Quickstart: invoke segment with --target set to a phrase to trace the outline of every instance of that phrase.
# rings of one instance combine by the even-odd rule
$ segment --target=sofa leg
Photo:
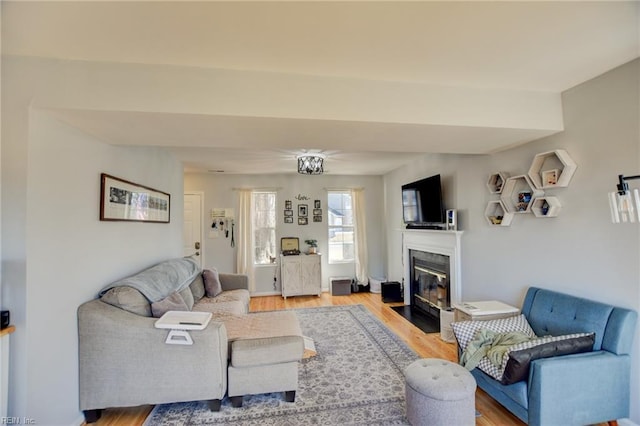
[[[209,401],[209,406],[211,411],[215,412],[219,412],[221,408],[221,400],[219,399],[214,399]]]
[[[241,395],[239,396],[234,396],[230,397],[231,403],[233,407],[237,408],[242,407],[243,401],[243,396]]]
[[[285,401],[288,402],[295,402],[295,398],[296,392],[295,390],[291,391],[285,391]]]
[[[612,421],[608,421],[608,425],[611,426],[618,426],[618,424],[617,420],[610,420]]]
[[[102,411],[102,409],[95,409],[91,410],[84,410],[83,412],[85,417],[86,423],[94,423],[98,421],[101,417]]]

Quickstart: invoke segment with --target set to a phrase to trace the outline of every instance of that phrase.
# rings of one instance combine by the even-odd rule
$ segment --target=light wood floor
[[[252,312],[323,306],[361,304],[367,308],[400,337],[417,353],[423,358],[440,358],[457,361],[455,344],[442,341],[439,333],[426,334],[391,309],[395,304],[382,304],[380,294],[362,293],[356,293],[349,296],[332,296],[325,292],[319,297],[315,296],[291,297],[286,300],[279,296],[256,297],[252,298],[250,308]],[[525,425],[522,422],[497,403],[479,388],[476,394],[476,408],[481,413],[476,422],[476,426],[496,426]],[[141,426],[151,409],[151,405],[133,408],[117,409],[109,409],[104,411],[102,417],[95,425],[102,426],[124,425]]]

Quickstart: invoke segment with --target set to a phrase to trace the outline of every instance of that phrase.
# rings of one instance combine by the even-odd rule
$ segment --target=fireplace
[[[446,255],[419,250],[409,249],[410,269],[410,304],[412,308],[418,309],[434,317],[439,318],[439,311],[442,309],[447,309],[451,307],[450,273],[450,257]]]
[[[404,305],[416,306],[434,315],[439,315],[440,309],[447,309],[461,302],[462,289],[461,270],[461,242],[463,231],[425,230],[404,230],[402,234],[403,260],[403,279],[405,284]]]

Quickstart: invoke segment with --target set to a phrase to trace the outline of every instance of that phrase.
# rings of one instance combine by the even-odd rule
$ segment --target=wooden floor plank
[[[455,344],[446,342],[441,339],[439,333],[424,333],[390,308],[399,304],[386,304],[382,302],[380,294],[366,293],[357,293],[346,296],[332,296],[328,293],[324,293],[320,296],[305,296],[284,298],[276,296],[252,297],[250,307],[252,312],[326,306],[362,304],[390,329],[409,345],[418,354],[424,358],[439,358],[456,361],[457,357]],[[476,419],[476,426],[523,426],[522,422],[496,402],[483,391],[479,389],[476,393],[476,408],[482,415]],[[141,426],[152,407],[142,407],[105,410],[101,419],[95,425],[100,426]]]

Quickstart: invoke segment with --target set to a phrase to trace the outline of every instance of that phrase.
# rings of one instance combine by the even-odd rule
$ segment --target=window
[[[254,261],[255,265],[271,264],[276,255],[276,192],[252,192],[252,205],[253,209],[252,216],[253,223]]]
[[[328,236],[329,258],[329,263],[354,262],[354,228],[352,198],[350,191],[329,191],[328,196]]]

